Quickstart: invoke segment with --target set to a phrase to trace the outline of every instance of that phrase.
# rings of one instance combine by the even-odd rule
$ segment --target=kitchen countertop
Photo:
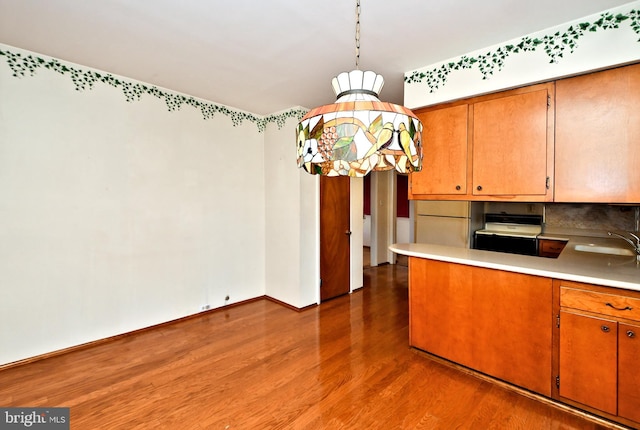
[[[635,256],[622,256],[576,251],[574,247],[580,244],[631,248],[622,241],[616,239],[595,237],[560,235],[553,234],[554,239],[569,240],[559,258],[549,258],[437,245],[420,243],[405,243],[393,244],[388,248],[393,252],[409,256],[495,269],[566,280],[600,285],[631,290],[640,291],[640,267]]]

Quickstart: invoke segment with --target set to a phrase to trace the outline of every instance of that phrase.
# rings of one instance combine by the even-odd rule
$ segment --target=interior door
[[[350,288],[350,177],[329,177],[321,176],[320,183],[320,250],[321,302],[348,293]]]

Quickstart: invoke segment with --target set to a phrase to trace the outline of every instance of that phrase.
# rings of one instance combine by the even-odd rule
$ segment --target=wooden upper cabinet
[[[512,201],[552,201],[553,159],[553,82],[462,100],[443,106],[430,107],[416,111],[423,124],[423,170],[410,175],[409,199]]]
[[[505,93],[511,95],[474,103],[473,108],[473,194],[477,196],[530,196],[532,201],[550,200],[552,194],[548,188],[551,179],[548,170],[548,158],[553,151],[552,140],[552,115],[548,115],[553,87],[549,85],[537,85],[522,90]]]
[[[639,203],[640,197],[640,64],[628,66],[557,81],[556,88],[555,202],[568,202]]]
[[[421,171],[411,174],[411,193],[416,194],[459,194],[463,195],[467,193],[467,142],[468,104],[425,111],[416,112],[423,125],[422,141],[423,145],[423,167]]]

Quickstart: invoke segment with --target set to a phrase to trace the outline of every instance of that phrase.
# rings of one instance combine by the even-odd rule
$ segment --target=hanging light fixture
[[[297,154],[298,166],[311,174],[318,174],[328,176],[350,176],[361,177],[373,170],[386,170],[395,169],[402,174],[422,170],[422,150],[421,141],[422,123],[412,111],[402,106],[386,102],[381,102],[378,97],[384,83],[383,77],[374,71],[359,71],[360,28],[360,0],[356,1],[356,70],[344,72],[333,78],[332,85],[337,98],[335,103],[315,108],[310,111],[302,118],[297,127]]]

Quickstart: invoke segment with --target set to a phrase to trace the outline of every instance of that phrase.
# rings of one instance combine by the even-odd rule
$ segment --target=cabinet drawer
[[[544,257],[548,257],[557,258],[564,248],[567,242],[566,241],[543,239],[538,239],[539,251],[539,256]]]
[[[611,294],[565,287],[560,287],[560,306],[564,307],[592,312],[600,314],[640,321],[640,299]]]

